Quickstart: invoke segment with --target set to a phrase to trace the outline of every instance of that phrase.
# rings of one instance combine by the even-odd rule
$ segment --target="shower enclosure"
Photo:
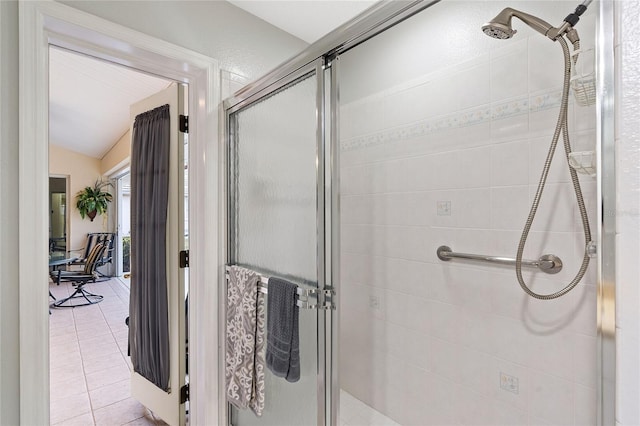
[[[284,277],[319,291],[315,310],[300,310],[302,377],[295,385],[267,374],[264,416],[229,406],[226,421],[234,425],[345,425],[608,424],[613,420],[610,357],[602,348],[611,343],[599,324],[603,323],[601,262],[592,261],[579,285],[555,300],[534,300],[519,287],[514,266],[459,259],[444,262],[435,251],[447,245],[451,251],[514,258],[560,111],[564,59],[558,44],[515,22],[518,35],[510,40],[495,40],[482,33],[481,26],[507,6],[522,10],[557,26],[578,4],[565,1],[453,1],[380,3],[225,102],[227,116],[228,262]],[[545,190],[522,257],[531,260],[550,253],[562,259],[562,269],[553,275],[522,267],[522,276],[535,293],[552,293],[565,287],[581,266],[586,247],[566,158],[560,149],[552,162]],[[580,181],[594,235],[601,235],[602,220],[594,159],[600,127],[595,100],[575,99],[571,94],[568,125]],[[596,80],[596,23],[606,9],[594,1],[576,26],[582,42],[574,82]]]

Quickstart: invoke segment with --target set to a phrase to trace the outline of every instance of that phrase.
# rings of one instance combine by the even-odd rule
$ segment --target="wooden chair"
[[[86,260],[82,271],[65,271],[57,270],[50,273],[51,279],[59,285],[62,282],[72,282],[75,287],[75,291],[68,297],[54,302],[52,306],[59,307],[68,307],[81,306],[98,303],[103,299],[103,296],[91,293],[83,288],[88,282],[96,282],[97,275],[96,268],[107,247],[100,242],[93,247]],[[67,302],[75,298],[84,298],[86,303],[73,304],[63,305]]]

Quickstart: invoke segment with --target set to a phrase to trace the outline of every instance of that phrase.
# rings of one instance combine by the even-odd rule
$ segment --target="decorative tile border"
[[[559,106],[561,102],[561,90],[552,91],[532,96],[528,95],[492,105],[487,105],[442,116],[424,120],[341,141],[341,151],[348,151],[411,139],[445,130],[465,127],[525,114],[554,108]]]

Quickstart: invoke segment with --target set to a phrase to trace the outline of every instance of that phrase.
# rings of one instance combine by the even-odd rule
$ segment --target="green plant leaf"
[[[76,194],[76,206],[80,214],[83,219],[87,216],[89,212],[95,211],[99,215],[105,213],[108,207],[108,203],[112,201],[113,197],[112,194],[102,189],[113,186],[111,182],[98,179],[93,187],[87,186]]]

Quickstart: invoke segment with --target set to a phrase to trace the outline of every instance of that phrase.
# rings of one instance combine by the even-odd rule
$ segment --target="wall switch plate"
[[[519,379],[516,377],[500,372],[500,388],[507,391],[517,394],[519,393]]]
[[[451,201],[437,201],[437,215],[440,216],[450,216],[451,214]]]

